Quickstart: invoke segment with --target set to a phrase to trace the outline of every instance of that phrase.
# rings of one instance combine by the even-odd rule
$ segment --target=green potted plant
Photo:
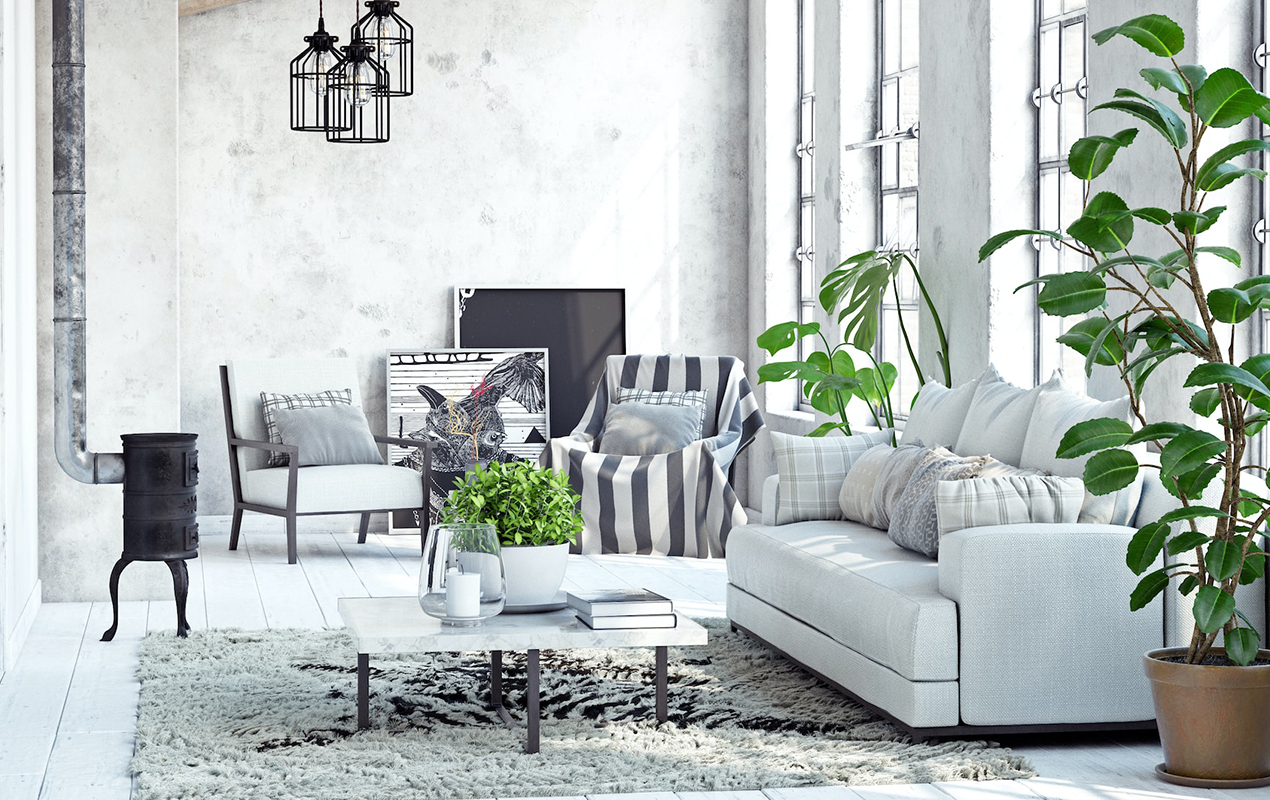
[[[1252,277],[1229,286],[1205,288],[1203,260],[1219,258],[1240,266],[1240,254],[1229,247],[1198,244],[1226,207],[1209,203],[1211,194],[1244,177],[1265,178],[1264,171],[1234,163],[1239,156],[1270,148],[1270,143],[1252,138],[1200,151],[1205,134],[1214,128],[1230,128],[1254,117],[1270,124],[1270,102],[1235,69],[1208,70],[1176,60],[1184,45],[1183,29],[1167,17],[1153,13],[1092,35],[1098,45],[1122,35],[1167,62],[1141,70],[1148,94],[1123,88],[1095,110],[1121,111],[1145,123],[1165,140],[1159,157],[1178,164],[1179,184],[1161,195],[1162,207],[1131,208],[1113,192],[1086,193],[1082,215],[1065,231],[1009,231],[992,237],[980,251],[980,262],[1011,238],[1037,235],[1050,237],[1087,257],[1088,270],[1041,276],[1038,303],[1043,313],[1066,317],[1091,315],[1072,326],[1059,340],[1086,356],[1087,372],[1096,364],[1117,368],[1140,427],[1107,417],[1074,425],[1061,440],[1058,457],[1091,456],[1083,474],[1088,490],[1102,495],[1130,485],[1141,469],[1152,468],[1180,507],[1141,526],[1127,548],[1126,565],[1142,578],[1128,600],[1135,611],[1171,589],[1193,598],[1194,625],[1188,646],[1150,651],[1143,660],[1151,683],[1165,759],[1157,771],[1166,781],[1205,786],[1270,785],[1270,738],[1264,734],[1270,714],[1270,651],[1258,648],[1262,639],[1236,604],[1236,588],[1263,578],[1266,558],[1258,542],[1270,517],[1263,464],[1249,463],[1249,439],[1270,421],[1270,353],[1237,358],[1235,341],[1241,329],[1260,322],[1260,310],[1270,310],[1270,276]],[[1187,420],[1148,422],[1141,399],[1146,380],[1161,364],[1180,358],[1191,367],[1182,387],[1192,392]],[[1133,143],[1139,131],[1130,127],[1111,136],[1090,136],[1073,143],[1068,157],[1073,176],[1090,182],[1106,171],[1118,152]],[[1177,246],[1168,253],[1147,255],[1129,249],[1137,225],[1164,232]],[[1153,441],[1160,450],[1159,465],[1141,464],[1128,446]],[[1128,300],[1121,313],[1107,307],[1112,292]]]
[[[759,383],[802,379],[804,396],[813,408],[838,420],[827,421],[811,432],[810,436],[822,436],[839,429],[846,435],[852,434],[846,408],[853,397],[865,401],[878,428],[894,427],[894,406],[891,396],[898,371],[894,364],[873,359],[883,301],[889,290],[899,302],[897,279],[902,268],[909,267],[933,321],[941,348],[936,352],[945,385],[952,385],[947,355],[948,345],[942,323],[913,260],[905,253],[882,253],[868,250],[843,261],[823,279],[817,300],[824,312],[842,326],[841,341],[831,344],[817,322],[802,323],[792,321],[775,324],[758,336],[755,342],[772,356],[792,346],[805,337],[816,337],[825,349],[811,352],[805,360],[766,363],[758,368]],[[927,381],[916,356],[902,311],[898,322],[908,357],[922,386]],[[847,348],[852,348],[864,354],[872,366],[857,370]]]
[[[568,477],[560,471],[540,468],[528,461],[504,462],[493,461],[487,465],[476,465],[450,492],[440,514],[440,522],[492,523],[498,532],[506,582],[506,606],[511,608],[544,606],[554,602],[565,575],[569,545],[575,543],[583,527],[578,495],[569,484]]]

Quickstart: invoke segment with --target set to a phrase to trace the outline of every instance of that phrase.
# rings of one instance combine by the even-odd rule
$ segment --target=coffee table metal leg
[[[493,708],[506,725],[513,728],[518,727],[504,705],[502,691],[502,651],[490,651],[491,667],[491,682],[490,686],[491,704]]]
[[[540,675],[539,650],[532,649],[527,651],[527,724],[528,728],[525,752],[530,754],[539,753],[540,703]]]
[[[656,646],[655,651],[655,694],[656,718],[659,723],[667,722],[668,714],[668,646]]]
[[[369,729],[369,655],[365,653],[359,653],[357,671],[357,713],[359,730]]]

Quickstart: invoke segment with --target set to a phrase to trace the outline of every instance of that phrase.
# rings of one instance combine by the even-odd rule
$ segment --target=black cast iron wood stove
[[[113,616],[112,626],[103,634],[102,641],[112,641],[118,626],[118,581],[123,570],[133,561],[164,561],[172,573],[177,609],[177,636],[186,637],[190,629],[185,615],[189,583],[186,560],[198,557],[198,525],[196,520],[198,471],[196,434],[176,433],[123,434],[123,551],[112,571],[109,583]]]

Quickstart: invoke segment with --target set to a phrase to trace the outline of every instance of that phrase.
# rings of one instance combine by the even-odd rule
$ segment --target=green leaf
[[[1270,386],[1267,382],[1270,378],[1270,354],[1261,353],[1248,358],[1239,367],[1264,385]],[[1260,394],[1236,385],[1235,391],[1237,395],[1263,409],[1267,409],[1267,398],[1264,393]]]
[[[1140,70],[1140,74],[1155,90],[1164,89],[1180,95],[1188,94],[1188,89],[1182,77],[1176,70],[1159,68],[1147,68]]]
[[[1167,551],[1170,555],[1177,555],[1181,553],[1190,551],[1207,543],[1211,537],[1202,533],[1194,531],[1186,531],[1181,533],[1169,540],[1166,547]]]
[[[1211,458],[1225,451],[1226,443],[1206,431],[1190,430],[1177,435],[1163,447],[1160,457],[1161,475],[1165,478],[1179,476],[1198,468]]]
[[[823,310],[830,315],[837,314],[837,320],[842,326],[843,341],[864,352],[871,352],[876,342],[882,303],[893,281],[905,262],[901,254],[881,255],[873,251],[866,251],[844,261],[822,281],[818,299]]]
[[[1250,666],[1257,657],[1259,642],[1259,636],[1255,630],[1247,627],[1239,627],[1226,632],[1224,636],[1224,642],[1227,655],[1230,661],[1239,666]]]
[[[1097,251],[1106,253],[1115,252],[1126,248],[1133,235],[1134,227],[1133,219],[1125,202],[1118,196],[1110,192],[1100,192],[1092,198],[1081,216],[1066,229],[1069,235]]]
[[[1260,139],[1245,139],[1222,147],[1205,160],[1196,173],[1196,185],[1203,191],[1209,191],[1221,188],[1239,176],[1224,178],[1218,169],[1227,165],[1232,170],[1238,169],[1227,163],[1234,158],[1248,153],[1270,149],[1270,143]]]
[[[1111,449],[1099,452],[1092,456],[1085,466],[1083,478],[1087,492],[1096,495],[1106,495],[1130,485],[1136,478],[1139,468],[1136,457],[1128,451],[1120,449]]]
[[[1184,494],[1188,499],[1201,497],[1204,490],[1221,471],[1221,465],[1217,463],[1207,463],[1196,469],[1184,474],[1162,482],[1170,493],[1179,498]]]
[[[1077,423],[1067,430],[1061,440],[1055,457],[1066,459],[1073,458],[1097,451],[1124,445],[1133,433],[1132,427],[1122,420],[1104,417],[1084,421]]]
[[[1164,209],[1156,207],[1144,207],[1135,209],[1131,212],[1134,217],[1145,220],[1157,225],[1166,225],[1171,219],[1171,214]]]
[[[1164,545],[1170,531],[1167,525],[1157,522],[1141,527],[1131,539],[1127,549],[1126,564],[1135,575],[1140,575],[1155,564]]]
[[[1192,92],[1198,92],[1206,81],[1208,74],[1206,68],[1200,65],[1195,65],[1179,65],[1179,71],[1190,84]]]
[[[1181,231],[1188,234],[1197,235],[1209,229],[1217,220],[1226,208],[1225,206],[1218,206],[1201,213],[1186,211],[1178,211],[1173,214],[1174,225]]]
[[[1270,286],[1270,274],[1251,277],[1235,284],[1234,288],[1249,292],[1250,294],[1256,288]]]
[[[1200,586],[1196,596],[1193,609],[1194,617],[1199,628],[1205,633],[1212,633],[1222,628],[1230,619],[1233,615],[1235,610],[1235,600],[1233,596],[1212,585]]]
[[[994,235],[979,249],[979,262],[986,260],[991,254],[1010,241],[1021,236],[1044,236],[1061,241],[1063,236],[1059,233],[1052,231],[1028,229],[1017,229]]]
[[[1157,56],[1166,57],[1174,56],[1183,49],[1185,40],[1184,33],[1181,26],[1166,16],[1158,14],[1149,14],[1132,19],[1119,25],[1096,32],[1092,37],[1095,43],[1101,45],[1118,35],[1125,36]]]
[[[1150,573],[1141,579],[1132,592],[1130,598],[1130,608],[1132,612],[1144,607],[1167,587],[1169,579],[1165,570],[1161,569]]]
[[[1176,509],[1167,513],[1160,517],[1159,522],[1166,523],[1202,518],[1226,518],[1230,516],[1219,509],[1206,506],[1194,505]]]
[[[765,364],[759,366],[757,372],[760,383],[783,381],[796,376],[808,367],[807,362],[797,361],[789,362],[773,362]]]
[[[1100,276],[1081,271],[1058,274],[1047,282],[1038,295],[1037,302],[1043,312],[1052,316],[1067,316],[1083,314],[1102,305],[1106,297],[1106,284]]]
[[[823,437],[835,430],[841,430],[844,424],[840,422],[825,422],[807,434],[810,437]],[[843,432],[849,436],[851,431],[847,430]]]
[[[1230,288],[1218,288],[1208,293],[1208,305],[1216,320],[1228,324],[1236,324],[1248,318],[1256,309],[1246,291]]]
[[[1120,111],[1141,119],[1161,134],[1172,147],[1179,148],[1185,146],[1185,129],[1177,115],[1170,111],[1167,117],[1152,104],[1127,100],[1112,100],[1096,106],[1092,110],[1110,109]]]
[[[773,325],[756,338],[756,343],[772,355],[792,345],[804,336],[816,334],[819,330],[819,322],[800,323],[791,321]]]
[[[1057,341],[1070,347],[1087,358],[1101,337],[1095,360],[1097,364],[1109,366],[1120,363],[1125,355],[1118,336],[1102,335],[1110,328],[1114,328],[1114,324],[1102,317],[1092,317],[1081,321],[1072,326],[1063,334],[1058,337]]]
[[[1072,174],[1079,179],[1088,181],[1102,174],[1111,164],[1117,151],[1131,144],[1138,133],[1137,129],[1130,128],[1121,131],[1112,136],[1089,136],[1078,140],[1070,147],[1068,159]]]
[[[1205,557],[1205,565],[1211,577],[1217,581],[1224,581],[1234,576],[1242,564],[1242,552],[1230,542],[1218,539],[1212,542],[1207,549]]]
[[[1187,596],[1198,586],[1198,578],[1193,575],[1187,575],[1181,582],[1178,587],[1178,590],[1182,595]]]
[[[1198,386],[1203,386],[1226,383],[1230,385],[1248,388],[1263,395],[1270,394],[1270,389],[1252,373],[1245,369],[1221,362],[1209,362],[1200,364],[1193,369],[1184,383],[1185,387]]]
[[[1209,388],[1200,390],[1193,395],[1189,404],[1192,411],[1201,416],[1206,418],[1211,416],[1220,404],[1220,390],[1216,388]]]
[[[1241,267],[1241,258],[1239,253],[1232,248],[1223,246],[1202,246],[1194,248],[1196,252],[1202,252],[1216,255],[1228,261],[1237,267]]]
[[[1236,125],[1257,113],[1270,99],[1255,90],[1244,76],[1239,71],[1229,68],[1221,68],[1210,74],[1204,84],[1195,94],[1195,111],[1202,121],[1212,127],[1226,128]]]
[[[1143,442],[1168,440],[1193,429],[1189,426],[1173,422],[1150,423],[1137,431],[1122,444],[1131,445]]]
[[[1214,191],[1223,188],[1241,177],[1250,176],[1263,181],[1267,174],[1264,170],[1257,168],[1245,168],[1237,167],[1231,164],[1223,164],[1215,167],[1206,185],[1201,188],[1207,191]]]

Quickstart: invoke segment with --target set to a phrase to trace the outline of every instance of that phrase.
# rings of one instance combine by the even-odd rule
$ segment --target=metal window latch
[[[803,157],[814,156],[815,146],[814,141],[804,143],[800,142],[795,148],[795,154],[801,158]]]
[[[1263,218],[1258,220],[1253,224],[1251,232],[1255,239],[1261,244],[1265,244],[1267,240],[1267,235],[1268,223],[1267,219]]]
[[[1088,99],[1088,81],[1087,76],[1082,76],[1077,83],[1076,90],[1077,95],[1082,99]]]
[[[1253,54],[1255,62],[1259,67],[1265,68],[1267,64],[1267,44],[1263,42],[1256,47]]]

